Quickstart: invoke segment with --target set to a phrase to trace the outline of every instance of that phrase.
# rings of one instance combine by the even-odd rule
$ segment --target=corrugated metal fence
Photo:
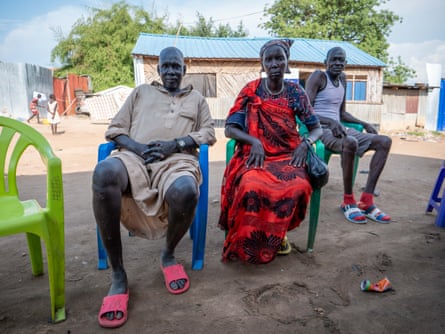
[[[0,63],[0,114],[17,119],[26,120],[30,115],[29,105],[32,98],[39,92],[42,96],[39,107],[40,114],[42,118],[46,118],[47,114],[46,105],[49,94],[54,93],[59,106],[58,110],[60,114],[75,114],[78,100],[75,93],[80,92],[83,97],[85,93],[91,92],[91,82],[89,76],[70,74],[63,78],[53,78],[53,71],[47,68],[23,63]]]
[[[81,76],[73,74],[68,74],[67,77],[61,78],[53,78],[54,93],[56,97],[59,107],[59,113],[63,114],[72,115],[76,113],[76,109],[82,101],[85,93],[91,92],[90,81],[89,76]]]
[[[29,104],[35,92],[38,92],[47,96],[53,92],[53,75],[52,70],[35,65],[20,63],[0,63],[0,114],[19,119],[27,119],[30,115]],[[40,107],[42,117],[46,118],[46,108]]]

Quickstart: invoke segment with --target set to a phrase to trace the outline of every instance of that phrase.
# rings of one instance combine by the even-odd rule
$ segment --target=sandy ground
[[[402,132],[389,134],[394,138],[392,152],[378,187],[380,193],[375,202],[395,219],[390,225],[371,223],[359,226],[347,222],[338,208],[341,200],[341,177],[338,157],[334,156],[330,162],[331,180],[322,192],[322,204],[314,253],[305,253],[308,222],[288,234],[293,248],[291,255],[278,258],[269,264],[256,266],[237,263],[223,264],[220,259],[224,233],[216,227],[219,210],[219,188],[224,167],[225,141],[219,128],[219,141],[210,151],[211,179],[205,268],[201,271],[191,271],[191,241],[186,237],[178,247],[177,255],[188,271],[192,286],[186,294],[175,296],[167,293],[159,267],[159,251],[163,241],[149,241],[131,237],[123,230],[124,255],[130,286],[129,318],[127,323],[114,333],[394,333],[445,333],[445,230],[434,225],[436,214],[425,216],[425,209],[442,161],[445,157],[445,140],[428,136],[409,136]],[[48,324],[49,296],[47,275],[32,277],[25,238],[21,235],[1,238],[0,307],[0,333],[104,333],[109,331],[98,326],[97,315],[102,299],[109,289],[109,271],[97,271],[96,229],[91,206],[91,174],[97,159],[97,145],[103,141],[104,124],[91,124],[87,118],[70,117],[63,119],[60,128],[63,134],[52,137],[49,125],[31,124],[48,138],[55,152],[63,160],[65,204],[66,268],[66,297],[67,321],[57,324]],[[41,203],[45,202],[43,169],[31,152],[20,165],[20,182],[23,198],[37,197]],[[387,276],[395,290],[383,293],[361,292],[360,283],[364,278],[375,282]],[[361,161],[355,189],[358,195],[364,184],[370,158],[367,154]]]

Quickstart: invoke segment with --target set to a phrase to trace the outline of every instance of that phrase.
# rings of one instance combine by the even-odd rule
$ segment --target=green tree
[[[389,46],[386,38],[391,31],[391,27],[397,22],[402,22],[401,18],[390,11],[376,8],[388,1],[384,0],[298,0],[279,0],[269,7],[265,7],[265,16],[271,19],[260,25],[274,35],[292,37],[346,41],[350,42],[369,54],[385,61],[388,55],[387,50]]]
[[[395,84],[403,84],[408,80],[415,77],[416,71],[408,67],[402,60],[400,56],[396,60],[391,57],[387,63],[388,67],[384,71],[384,81],[389,82]]]
[[[198,20],[195,25],[188,29],[184,28],[181,22],[171,25],[167,23],[167,16],[158,17],[148,13],[141,7],[128,5],[124,0],[113,4],[109,9],[90,8],[92,15],[78,19],[69,34],[65,37],[58,28],[53,30],[58,43],[51,53],[51,62],[58,61],[62,64],[61,68],[55,71],[55,76],[65,76],[68,72],[78,74],[86,74],[91,77],[95,92],[117,85],[134,86],[134,74],[133,61],[131,52],[141,32],[159,34],[163,33],[199,36],[220,37],[243,37],[247,35],[241,22],[235,31],[227,24],[216,27],[212,18],[206,20],[201,14],[197,13]]]
[[[120,84],[134,86],[133,65],[131,52],[136,42],[140,32],[165,33],[167,28],[165,17],[153,17],[140,7],[131,6],[121,1],[114,4],[108,9],[91,8],[92,16],[78,19],[67,37],[63,37],[60,33],[56,34],[58,43],[51,53],[51,61],[59,60],[63,67],[56,71],[54,75],[63,76],[68,72],[78,74],[88,74],[92,79],[94,90],[102,90]]]
[[[229,24],[219,24],[217,27],[212,17],[207,20],[203,15],[198,12],[196,13],[197,21],[195,25],[188,28],[183,27],[181,22],[178,22],[176,26],[179,31],[180,31],[180,35],[192,36],[209,37],[247,37],[247,32],[244,27],[242,20],[234,31]]]
[[[229,24],[221,24],[216,28],[215,35],[218,37],[245,37],[247,36],[247,32],[244,27],[244,25],[242,21],[241,20],[237,27],[234,31]]]

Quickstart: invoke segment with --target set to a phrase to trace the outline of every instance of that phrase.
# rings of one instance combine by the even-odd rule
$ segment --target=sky
[[[89,16],[89,8],[108,8],[113,1],[97,0],[47,0],[43,1],[27,0],[3,0],[0,5],[0,61],[5,62],[34,64],[46,67],[58,66],[50,61],[51,50],[57,45],[56,33],[66,35],[70,32],[73,25],[79,18]],[[383,6],[403,18],[403,22],[394,25],[388,39],[390,45],[388,52],[395,60],[399,55],[404,63],[415,70],[417,74],[409,83],[419,82],[428,83],[427,64],[441,64],[441,77],[445,79],[445,21],[443,17],[445,10],[445,0],[389,0]],[[178,20],[183,21],[185,26],[195,25],[197,11],[207,19],[212,18],[216,25],[228,23],[234,30],[241,20],[249,33],[249,37],[268,37],[268,33],[257,26],[265,20],[263,16],[264,6],[273,4],[274,0],[180,0],[159,1],[153,0],[126,0],[127,3],[142,6],[148,12],[154,13],[160,16],[168,14],[169,22],[173,24]]]

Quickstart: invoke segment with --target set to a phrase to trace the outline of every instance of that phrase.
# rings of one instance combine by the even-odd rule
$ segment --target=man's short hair
[[[344,52],[346,55],[346,51],[342,48],[338,46],[334,47],[328,50],[325,61],[326,63],[327,61],[333,53],[340,50]]]
[[[170,52],[175,52],[182,58],[184,58],[184,56],[181,50],[176,47],[172,47],[167,47],[161,50],[159,57],[162,57],[165,53]]]

